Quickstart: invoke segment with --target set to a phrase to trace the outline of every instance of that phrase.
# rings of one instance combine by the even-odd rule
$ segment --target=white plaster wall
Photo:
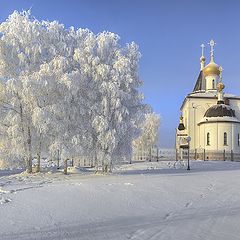
[[[210,75],[205,77],[206,81],[206,90],[216,89],[217,87],[217,82],[219,77],[218,76],[214,74],[215,75]],[[214,87],[213,84],[213,79],[214,81]]]
[[[194,149],[205,148],[206,146],[206,135],[205,133],[206,129],[202,127],[198,126],[198,124],[202,119],[204,115],[208,108],[217,103],[217,99],[207,98],[188,98],[185,103],[182,110],[183,117],[183,121],[186,129],[185,133],[191,137],[190,149]],[[221,125],[220,123],[216,126],[218,127],[214,126],[210,127],[209,131],[212,130],[213,134],[218,135],[217,141],[222,141],[222,145],[219,143],[213,143],[212,147],[207,147],[208,148],[214,150],[220,150],[233,148],[233,150],[240,151],[240,147],[237,146],[237,133],[240,132],[240,128],[239,124],[229,127],[230,126]],[[220,132],[223,134],[225,126],[227,131],[230,131],[230,128],[232,128],[231,133],[231,143],[229,142],[230,146],[223,147],[223,137],[220,136]],[[230,99],[230,105],[235,111],[236,116],[240,121],[240,100]],[[230,141],[229,136],[228,141]],[[232,145],[233,142],[233,147]]]
[[[222,122],[216,123],[212,123],[208,122],[200,125],[201,136],[200,137],[200,148],[204,148],[207,150],[218,150],[222,151],[224,150],[229,151],[233,150],[235,152],[240,152],[240,146],[238,146],[237,142],[237,138],[238,132],[240,135],[240,124],[234,123],[229,122],[229,123]],[[224,145],[224,132],[228,133],[227,134],[227,145]],[[207,142],[207,135],[208,131],[210,134],[210,144],[208,147]]]
[[[233,132],[233,123],[218,123],[214,125],[218,125],[218,136],[217,134],[218,140],[218,146],[217,150],[222,150],[231,151],[233,148],[232,144],[233,136],[232,138]],[[228,133],[227,134],[227,145],[224,145],[224,132]]]
[[[190,97],[188,106],[189,112],[189,126],[188,130],[189,136],[191,136],[190,148],[193,149],[199,148],[200,146],[200,137],[201,133],[198,124],[202,119],[205,113],[209,107],[215,104],[216,104],[216,99],[211,99],[195,98],[191,98]]]
[[[238,133],[240,137],[240,124],[234,124],[233,127],[233,148],[234,152],[240,152],[240,141],[238,145]]]
[[[240,100],[236,99],[230,99],[229,102],[230,105],[233,110],[235,110],[235,114],[238,119],[240,120]]]
[[[216,89],[218,78],[218,76],[216,75],[210,75],[205,77],[206,81],[206,90],[209,90]],[[213,84],[213,79],[214,81],[214,87]]]

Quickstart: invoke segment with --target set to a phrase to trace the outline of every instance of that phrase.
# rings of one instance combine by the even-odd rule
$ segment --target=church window
[[[208,131],[207,136],[207,144],[209,147],[210,143],[210,133]]]
[[[212,89],[216,88],[215,87],[215,80],[213,78],[212,83]]]
[[[224,145],[227,145],[227,134],[228,133],[224,132]]]

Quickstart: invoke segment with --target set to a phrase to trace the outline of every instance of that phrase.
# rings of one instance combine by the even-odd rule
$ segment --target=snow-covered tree
[[[89,117],[91,124],[89,132],[91,136],[90,146],[94,151],[96,162],[96,170],[100,165],[105,172],[110,171],[113,161],[121,160],[122,157],[130,154],[131,150],[131,141],[136,135],[136,123],[147,108],[142,102],[143,97],[137,89],[142,83],[139,79],[138,74],[138,63],[140,56],[137,45],[133,42],[122,49],[119,44],[119,37],[114,33],[104,32],[94,36],[92,32],[87,34],[85,44],[76,49],[75,54],[75,58],[81,68],[82,77],[90,87],[92,91],[87,91],[85,98],[89,99],[88,106],[90,113]],[[85,60],[87,55],[88,61]]]
[[[148,107],[142,103],[143,96],[137,89],[142,84],[138,76],[138,64],[140,57],[137,45],[133,43],[121,47],[118,35],[108,32],[103,32],[96,35],[87,29],[66,28],[57,22],[39,21],[32,17],[29,11],[19,12],[15,11],[6,21],[0,24],[0,76],[3,95],[0,100],[0,108],[5,113],[1,115],[2,132],[9,151],[9,155],[16,156],[20,161],[24,161],[28,172],[32,172],[32,159],[36,156],[38,160],[38,171],[40,166],[40,160],[43,153],[47,156],[54,152],[60,152],[65,160],[83,155],[87,155],[95,159],[96,171],[100,169],[105,172],[111,171],[112,163],[131,154],[131,143],[138,131],[137,127]]]
[[[137,149],[148,150],[153,147],[157,145],[158,141],[159,133],[160,120],[160,116],[158,114],[154,113],[149,113],[145,115],[145,117],[144,121],[140,126],[141,133],[139,137],[133,141],[133,147]]]

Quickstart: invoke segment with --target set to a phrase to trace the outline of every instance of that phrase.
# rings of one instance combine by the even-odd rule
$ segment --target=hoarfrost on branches
[[[32,173],[32,159],[36,157],[38,161],[38,172],[40,168],[40,157],[48,157],[60,152],[62,158],[66,160],[74,158],[78,158],[85,155],[92,159],[97,171],[110,172],[114,162],[128,158],[131,154],[131,143],[137,135],[139,123],[149,107],[142,102],[143,96],[138,89],[141,84],[138,74],[138,65],[140,57],[138,47],[134,42],[122,47],[119,42],[119,36],[110,32],[104,32],[96,34],[87,29],[76,29],[72,28],[67,29],[56,21],[40,21],[31,16],[29,11],[19,12],[15,11],[6,21],[0,24],[0,45],[1,113],[0,117],[2,141],[0,148],[2,161],[10,165],[12,161],[24,164],[28,172]]]
[[[146,113],[145,116],[144,120],[140,125],[141,132],[139,137],[133,141],[133,145],[135,149],[142,150],[148,150],[153,147],[157,145],[158,142],[160,121],[160,117],[158,114],[154,113]]]

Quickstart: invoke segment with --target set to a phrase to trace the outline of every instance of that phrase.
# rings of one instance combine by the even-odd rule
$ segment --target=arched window
[[[227,134],[228,133],[224,132],[224,145],[227,145]]]
[[[207,136],[207,144],[209,147],[210,143],[210,133],[208,131]]]
[[[238,132],[238,138],[237,143],[239,147],[240,145],[240,134]]]
[[[212,89],[215,89],[215,80],[213,78],[212,83]]]

